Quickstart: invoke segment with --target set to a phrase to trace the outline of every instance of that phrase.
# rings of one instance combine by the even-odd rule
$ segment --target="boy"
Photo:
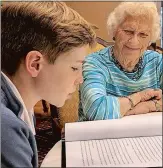
[[[1,139],[2,147],[1,155],[2,163],[2,167],[38,167],[37,150],[35,139],[35,131],[33,121],[33,107],[39,100],[43,99],[56,106],[60,107],[64,104],[65,100],[69,98],[79,84],[83,82],[82,73],[82,63],[87,53],[88,47],[93,45],[95,41],[95,33],[90,24],[83,19],[80,15],[63,3],[59,2],[8,2],[2,6],[2,31],[1,35],[2,45],[2,53],[1,92],[1,107],[2,135]]]

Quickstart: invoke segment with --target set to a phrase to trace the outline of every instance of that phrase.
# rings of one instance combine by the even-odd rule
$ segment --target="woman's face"
[[[115,44],[118,54],[124,57],[130,58],[129,57],[139,58],[142,54],[147,48],[150,44],[151,30],[151,24],[147,21],[144,18],[143,20],[138,18],[136,19],[131,18],[133,17],[129,17],[125,19],[125,20],[118,28],[116,33],[115,34]]]

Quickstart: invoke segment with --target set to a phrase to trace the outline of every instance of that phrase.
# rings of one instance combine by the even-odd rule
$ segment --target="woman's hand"
[[[162,98],[159,100],[154,99],[152,100],[155,104],[156,111],[162,111],[163,110],[162,103]]]
[[[151,107],[154,106],[154,102],[146,102],[148,101],[152,100],[150,99],[162,100],[162,90],[160,89],[147,89],[133,94],[129,96],[131,100],[133,105],[134,105],[134,107],[131,111],[131,103],[128,98],[124,97],[121,97],[119,98],[120,108],[121,117],[125,116],[124,115],[138,114],[146,113],[150,112],[150,108],[154,109]],[[157,110],[155,109],[153,110],[155,111]],[[135,110],[136,108],[136,112]]]
[[[155,100],[160,100],[162,97],[162,90],[160,89],[148,89],[138,92],[141,98],[140,101],[142,102],[147,101],[153,98],[157,99]]]
[[[130,115],[145,114],[151,112],[157,112],[157,109],[160,113],[162,110],[162,98],[159,100],[153,99],[156,101],[151,100],[149,101],[141,102],[134,107],[133,109],[128,111],[125,115],[125,116]]]

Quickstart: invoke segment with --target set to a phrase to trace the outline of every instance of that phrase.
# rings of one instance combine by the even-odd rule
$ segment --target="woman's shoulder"
[[[90,62],[91,61],[92,62],[93,60],[94,63],[99,62],[104,62],[102,63],[106,62],[107,59],[108,61],[109,53],[108,55],[110,46],[108,47],[106,47],[98,51],[94,52],[93,52],[87,56],[85,60],[86,62]]]
[[[97,51],[95,51],[89,54],[88,56],[92,56],[92,57],[100,55],[104,55],[107,54],[108,50],[109,47],[104,47],[106,48],[103,48]]]
[[[147,58],[153,58],[162,59],[162,54],[161,54],[156,51],[150,50],[146,50],[144,54],[144,57]]]
[[[162,57],[163,59],[162,55],[163,54],[161,54],[156,51],[150,50],[146,50],[143,57],[144,57],[144,61],[147,62],[160,62],[161,61],[162,63]]]

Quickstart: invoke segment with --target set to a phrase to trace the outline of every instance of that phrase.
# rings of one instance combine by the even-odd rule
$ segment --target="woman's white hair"
[[[151,24],[152,22],[151,33],[151,42],[155,42],[160,38],[161,24],[160,20],[160,16],[158,13],[156,5],[154,2],[123,2],[119,4],[109,16],[107,21],[107,25],[109,36],[114,37],[114,33],[115,33],[119,25],[125,20],[127,16],[131,16],[133,17],[145,19],[150,21]]]

